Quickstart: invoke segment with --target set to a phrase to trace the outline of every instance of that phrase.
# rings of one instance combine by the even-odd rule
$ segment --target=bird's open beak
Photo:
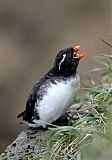
[[[76,52],[80,50],[80,46],[78,45],[79,46],[74,46],[73,48],[75,53]]]
[[[79,60],[85,56],[85,54],[80,54],[76,53],[80,50],[80,46],[79,45],[74,47],[73,46],[74,52],[75,54],[76,52],[74,59],[76,56]]]

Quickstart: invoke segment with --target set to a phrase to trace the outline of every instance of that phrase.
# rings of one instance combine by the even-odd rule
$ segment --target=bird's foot
[[[65,126],[66,125],[67,126],[72,124],[73,115],[69,113],[65,113],[65,114],[55,121],[54,120],[53,124],[61,126]]]

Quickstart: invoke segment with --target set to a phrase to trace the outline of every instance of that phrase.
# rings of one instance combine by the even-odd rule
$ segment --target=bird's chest
[[[54,120],[59,117],[66,111],[73,101],[76,94],[80,87],[80,78],[78,75],[75,77],[73,77],[66,80],[56,81],[56,84],[50,84],[50,86],[43,98],[39,103],[38,106],[38,110],[40,117],[49,118],[45,116],[52,116],[50,117],[54,116]]]

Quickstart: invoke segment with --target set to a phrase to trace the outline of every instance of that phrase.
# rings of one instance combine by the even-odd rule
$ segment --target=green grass
[[[74,113],[74,115],[78,116],[78,120],[73,120],[71,126],[55,126],[54,128],[50,128],[47,143],[46,153],[44,157],[39,159],[42,160],[92,160],[96,159],[98,160],[102,159],[103,160],[105,154],[109,151],[112,146],[112,55],[111,53],[109,54],[104,54],[100,55],[97,59],[97,65],[98,67],[93,71],[100,71],[101,77],[101,84],[100,86],[96,86],[93,88],[82,88],[85,89],[87,93],[85,96],[79,97],[75,100],[79,105],[79,106],[76,110],[73,106],[72,110],[72,113]],[[112,45],[107,42],[103,40],[102,40],[108,47],[112,48]]]
[[[66,126],[62,127],[52,128],[49,134],[49,136],[47,144],[47,154],[46,159],[53,160],[63,159],[78,160],[87,159],[86,153],[89,148],[89,147],[93,149],[99,146],[101,142],[99,141],[103,139],[104,136],[107,142],[110,142],[110,138],[107,134],[108,128],[110,128],[110,120],[112,108],[112,98],[109,99],[110,96],[112,96],[112,92],[110,92],[110,88],[96,89],[89,89],[90,96],[91,94],[92,96],[91,101],[89,101],[89,104],[96,104],[97,108],[91,108],[87,110],[85,110],[84,114],[81,118],[80,111],[81,110],[77,111],[79,115],[79,120],[73,122],[72,126]],[[90,156],[89,159],[90,160]]]

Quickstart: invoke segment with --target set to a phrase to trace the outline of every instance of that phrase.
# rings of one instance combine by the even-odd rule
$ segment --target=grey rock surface
[[[47,138],[49,130],[43,130],[37,129],[30,128],[23,130],[18,136],[12,144],[8,146],[4,152],[0,155],[0,160],[30,160],[29,156],[30,157],[37,157],[35,158],[40,159],[46,152],[46,146]],[[79,119],[79,116],[75,115],[75,109],[77,109],[81,117],[82,114],[82,116],[86,114],[87,110],[91,108],[96,107],[96,105],[91,105],[88,103],[81,105],[80,104],[76,104],[72,106],[71,106],[69,114],[66,114],[70,117],[75,120]],[[66,116],[64,116],[57,121],[56,121],[55,125],[59,125],[60,126],[65,125],[65,127],[68,123],[68,119],[66,123]],[[73,113],[72,115],[72,111],[73,109]]]
[[[26,160],[30,159],[27,157],[38,157],[36,158],[42,157],[42,156],[45,152],[45,144],[47,143],[45,143],[47,139],[47,135],[48,131],[47,130],[43,131],[38,129],[27,128],[29,129],[26,129],[20,133],[13,143],[9,145],[6,149],[0,156],[0,160]]]

